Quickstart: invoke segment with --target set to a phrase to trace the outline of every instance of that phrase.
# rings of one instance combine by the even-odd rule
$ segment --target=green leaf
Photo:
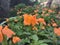
[[[30,43],[30,40],[27,38],[23,39],[22,39],[20,43],[19,42],[17,42],[21,45],[21,44]]]
[[[42,45],[49,45],[45,43],[41,43],[43,44],[39,44]]]
[[[36,35],[32,35],[31,37],[34,41],[38,41],[38,36]]]
[[[17,10],[22,9],[20,8],[25,8],[26,5],[22,3],[15,6],[16,11]]]

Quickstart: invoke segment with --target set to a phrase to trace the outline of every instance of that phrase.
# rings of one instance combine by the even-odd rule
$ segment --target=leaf
[[[39,44],[42,43],[44,43],[44,40],[39,40]]]
[[[25,8],[26,5],[22,3],[15,6],[16,11],[17,10],[21,8]]]
[[[36,35],[32,35],[31,38],[32,39],[35,41],[38,41],[38,36]]]
[[[29,42],[31,41],[27,38],[24,39],[23,38],[19,44],[31,43]]]
[[[45,43],[41,43],[43,44],[39,44],[42,45],[49,45]]]

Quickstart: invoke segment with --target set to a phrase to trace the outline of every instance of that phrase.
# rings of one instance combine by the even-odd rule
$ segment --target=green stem
[[[2,43],[2,45],[8,45],[7,42],[7,37],[5,35]]]
[[[12,41],[10,39],[9,44],[9,45],[13,45]]]
[[[41,29],[43,25],[44,24],[40,23],[40,31]]]
[[[53,40],[53,45],[57,45],[57,39],[55,34],[54,33]]]

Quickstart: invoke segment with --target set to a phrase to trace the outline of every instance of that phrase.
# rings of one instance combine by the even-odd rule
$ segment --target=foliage
[[[17,36],[21,39],[20,41],[14,44],[11,39],[8,39],[8,42],[9,44],[8,45],[60,45],[59,43],[60,41],[59,40],[60,40],[60,37],[59,36],[60,36],[60,31],[59,30],[60,30],[60,20],[57,19],[56,15],[60,15],[60,14],[57,14],[56,11],[54,9],[49,9],[49,8],[42,8],[38,5],[37,6],[26,6],[25,5],[19,9],[19,6],[16,7],[15,9],[17,11],[16,14],[17,16],[9,18],[6,20],[6,24],[2,24],[2,26],[5,26],[7,24],[8,27],[17,34],[15,35],[14,36]],[[35,23],[36,21],[38,21],[38,23]],[[27,18],[24,17],[24,16],[27,16]],[[29,24],[26,24],[26,23],[29,23]],[[24,23],[24,21],[26,22]],[[32,24],[34,24],[33,26]],[[12,38],[13,36],[11,37]],[[30,17],[30,16],[32,16]],[[28,20],[28,19],[30,19]],[[14,14],[15,14],[15,13]],[[36,20],[35,20],[36,19]],[[35,21],[35,22],[34,21]],[[58,31],[57,30],[58,30]]]

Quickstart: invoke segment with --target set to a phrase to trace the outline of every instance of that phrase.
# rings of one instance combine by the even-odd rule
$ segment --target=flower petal
[[[3,36],[1,32],[0,33],[0,44],[3,40]]]
[[[16,36],[14,36],[12,40],[14,44],[20,41],[22,40],[18,37]]]
[[[54,28],[54,33],[58,36],[60,36],[60,28]]]
[[[6,25],[2,31],[3,34],[5,35],[9,38],[11,38],[13,34],[14,35],[16,34],[10,29],[9,29]]]
[[[32,16],[27,14],[24,14],[24,25],[30,25],[31,24],[31,20]]]
[[[3,27],[1,25],[0,27],[0,31],[1,31]]]

